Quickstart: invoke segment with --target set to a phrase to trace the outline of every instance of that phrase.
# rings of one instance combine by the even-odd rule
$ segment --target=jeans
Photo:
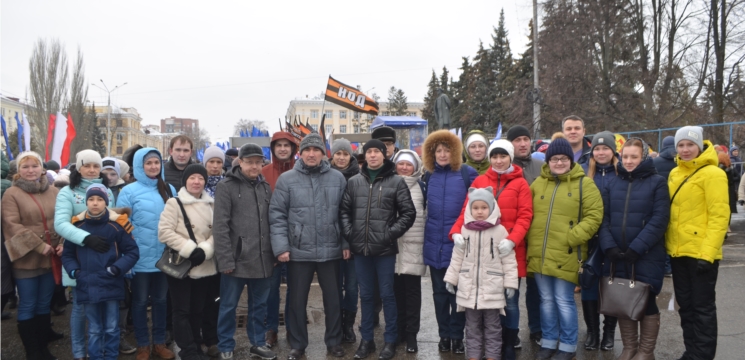
[[[21,321],[33,319],[37,315],[49,314],[51,301],[55,288],[55,284],[52,272],[30,278],[16,279],[18,293],[17,320]]]
[[[73,358],[84,358],[87,352],[86,345],[86,340],[87,336],[86,331],[86,315],[85,304],[80,304],[77,300],[78,296],[74,294],[70,321],[71,333],[71,339]]]
[[[542,332],[541,331],[540,296],[538,286],[534,277],[526,277],[526,293],[525,295],[529,330],[531,334]]]
[[[132,305],[132,315],[136,339],[138,347],[150,346],[150,337],[147,320],[147,308],[148,298],[149,296],[152,304],[152,344],[165,344],[167,302],[166,295],[168,288],[167,277],[164,273],[158,272],[137,272],[131,280],[133,302]]]
[[[245,285],[248,289],[247,305],[249,317],[246,322],[246,329],[248,338],[252,346],[265,346],[265,334],[268,328],[265,323],[267,315],[267,305],[271,284],[271,277],[255,279],[243,278],[222,274],[220,286],[220,301],[217,330],[218,334],[218,349],[222,352],[233,352],[236,344],[234,337],[236,326],[235,312]]]
[[[342,341],[342,332],[339,287],[338,289],[339,259],[321,262],[297,261],[291,261],[288,265],[289,280],[288,278],[288,287],[293,289],[287,300],[289,304],[289,310],[287,317],[288,340],[292,349],[304,350],[308,347],[307,314],[307,306],[309,293],[314,274],[317,274],[317,279],[322,291],[322,297],[325,315],[325,330],[324,341],[327,347],[339,345]]]
[[[214,296],[211,296],[215,291],[220,282],[216,279],[219,275],[204,277],[205,278],[194,279],[187,277],[183,279],[178,279],[171,277],[167,278],[172,299],[172,304],[174,328],[173,332],[176,343],[180,349],[179,353],[179,357],[187,359],[200,353],[199,345],[197,340],[201,338],[200,331],[204,318],[207,305],[210,301],[214,301]]]
[[[342,299],[341,300],[341,309],[353,313],[357,313],[358,309],[358,305],[359,287],[356,273],[354,256],[348,260],[340,260],[340,267],[339,286],[341,290]]]
[[[267,330],[271,330],[278,333],[279,325],[279,307],[281,302],[280,291],[282,274],[286,272],[286,263],[281,263],[274,267],[273,274],[271,278],[271,287],[267,303],[267,313],[266,320]],[[289,286],[286,289],[285,299],[286,299],[284,312],[286,320],[288,310]]]
[[[500,322],[503,327],[515,330],[519,329],[519,320],[520,316],[519,299],[520,292],[519,289],[521,281],[521,278],[518,278],[518,289],[516,289],[514,296],[511,298],[506,298],[506,305],[504,309],[506,315],[504,316],[500,315]]]
[[[118,358],[120,337],[119,320],[119,301],[113,300],[98,303],[86,304],[85,309],[86,317],[88,321],[88,355],[91,360],[114,360]]]
[[[534,278],[537,284],[540,295],[540,306],[542,338],[542,342],[541,346],[545,348],[556,349],[558,344],[558,349],[565,352],[575,352],[578,335],[578,316],[576,303],[574,299],[574,294],[575,284],[555,277],[540,274],[536,273]]]
[[[355,255],[355,266],[357,278],[360,289],[361,307],[362,313],[360,331],[362,338],[367,341],[374,341],[374,318],[376,315],[375,309],[374,290],[375,275],[377,274],[379,288],[384,310],[385,328],[384,339],[386,343],[395,343],[397,339],[397,306],[394,291],[394,287],[395,255],[383,256],[371,256]]]
[[[448,292],[445,285],[444,278],[448,268],[438,269],[430,266],[430,272],[432,283],[435,308],[435,313],[438,324],[440,338],[446,338],[463,340],[464,336],[465,320],[465,312],[457,312],[456,295]]]
[[[714,359],[716,354],[718,328],[716,306],[716,294],[715,289],[718,275],[719,261],[714,261],[714,268],[705,274],[697,274],[697,259],[689,257],[675,257],[671,260],[675,298],[678,303],[686,355],[691,359],[702,360]]]

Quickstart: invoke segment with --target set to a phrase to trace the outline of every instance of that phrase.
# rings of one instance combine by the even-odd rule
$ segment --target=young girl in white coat
[[[518,286],[518,276],[517,263],[514,250],[501,256],[497,247],[500,242],[508,236],[508,231],[499,223],[500,211],[494,198],[492,187],[481,189],[469,188],[468,205],[465,214],[465,223],[461,230],[466,246],[454,248],[452,259],[444,279],[449,292],[456,293],[456,302],[460,312],[465,308],[466,318],[466,354],[469,359],[481,359],[482,355],[489,359],[499,359],[502,345],[502,332],[499,315],[504,313],[507,298],[513,297]]]

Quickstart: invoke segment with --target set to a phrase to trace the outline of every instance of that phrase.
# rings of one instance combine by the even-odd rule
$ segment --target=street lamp
[[[111,157],[111,149],[112,143],[111,139],[110,122],[111,109],[110,104],[110,97],[111,93],[120,88],[128,84],[126,82],[120,85],[116,86],[112,89],[110,91],[102,79],[100,81],[103,85],[103,87],[99,86],[95,83],[92,83],[92,85],[98,88],[107,92],[108,93],[107,126],[107,140],[108,144],[107,149],[107,157]]]

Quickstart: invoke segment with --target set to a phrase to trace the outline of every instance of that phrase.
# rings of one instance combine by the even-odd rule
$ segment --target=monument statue
[[[437,122],[439,129],[448,129],[450,126],[450,111],[451,105],[449,97],[445,94],[441,88],[437,88],[438,96],[435,102],[434,110],[436,122]]]

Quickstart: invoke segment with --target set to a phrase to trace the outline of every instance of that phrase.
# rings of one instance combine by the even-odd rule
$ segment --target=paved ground
[[[742,302],[745,297],[745,226],[745,214],[733,216],[733,232],[725,243],[724,250],[724,259],[721,264],[717,286],[718,298],[719,339],[717,359],[745,359],[745,314]],[[656,354],[657,360],[676,359],[683,353],[682,334],[679,324],[679,317],[674,308],[672,280],[666,277],[663,289],[657,300],[658,305],[662,312],[661,327]],[[403,347],[399,347],[397,359],[464,359],[464,355],[442,354],[437,352],[437,326],[432,306],[431,281],[425,277],[423,283],[422,329],[419,335],[419,354],[407,354],[403,352]],[[323,310],[319,286],[312,286],[308,309],[310,322],[308,326],[311,344],[307,350],[307,359],[336,359],[327,356],[323,339]],[[4,360],[24,359],[24,353],[17,334],[14,311],[12,319],[1,322],[1,346],[0,357]],[[616,332],[616,347],[613,352],[591,351],[578,350],[578,359],[614,359],[621,351],[620,333]],[[519,334],[523,343],[523,349],[518,351],[518,359],[532,359],[539,346],[529,343],[527,330]],[[63,360],[71,359],[69,337],[50,345],[51,352]],[[236,359],[248,359],[248,350],[249,346],[244,329],[237,329],[236,334],[238,345],[236,352]],[[69,335],[68,315],[53,317],[55,329]],[[276,348],[280,360],[286,357],[289,347],[285,339],[284,329],[280,329],[280,343]],[[527,329],[527,321],[524,304],[521,298],[521,329]],[[344,346],[347,351],[346,358],[351,359],[357,344],[349,344]],[[379,350],[382,345],[382,328],[376,328],[376,340]],[[584,340],[585,330],[580,311],[580,341]],[[120,356],[120,358],[134,360],[134,355]],[[576,300],[580,305],[580,299],[578,294]],[[134,343],[133,335],[128,338]],[[744,209],[740,208],[740,213],[745,213]]]

